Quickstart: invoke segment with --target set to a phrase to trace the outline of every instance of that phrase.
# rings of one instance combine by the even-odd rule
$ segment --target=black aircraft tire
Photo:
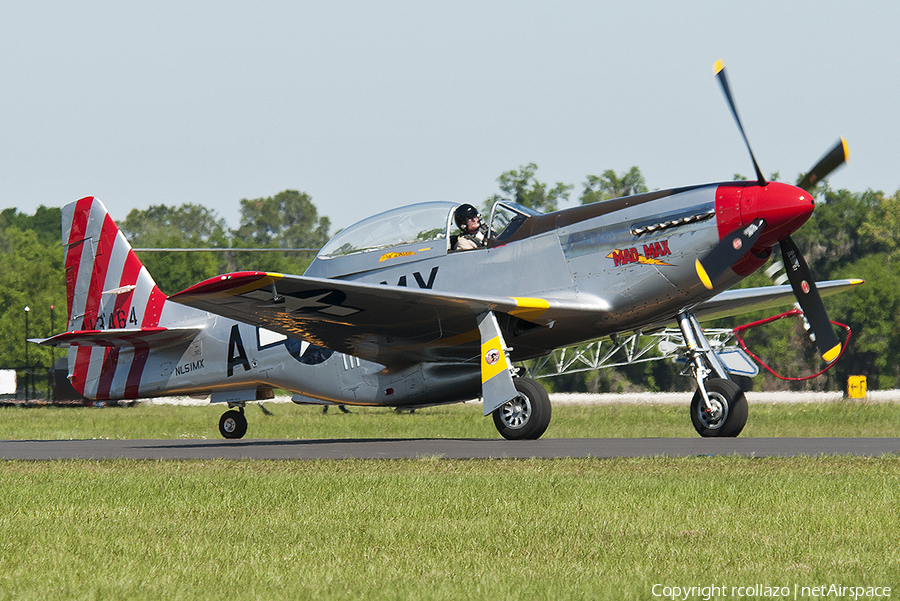
[[[219,430],[222,436],[227,439],[241,439],[246,433],[248,424],[246,418],[242,412],[234,410],[229,410],[222,415],[219,422]]]
[[[703,437],[737,437],[745,426],[748,416],[748,404],[743,391],[738,385],[728,379],[714,378],[706,381],[705,386],[711,402],[719,411],[719,415],[709,415],[699,389],[695,392],[691,404],[691,420],[697,432]]]
[[[493,419],[498,432],[505,438],[509,440],[534,440],[540,438],[549,425],[551,417],[551,404],[547,393],[543,386],[529,378],[514,378],[514,385],[520,396],[506,403],[493,412]]]

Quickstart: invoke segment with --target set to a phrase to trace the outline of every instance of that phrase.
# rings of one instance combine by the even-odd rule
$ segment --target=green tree
[[[309,195],[295,190],[285,190],[272,197],[241,200],[241,212],[240,225],[234,234],[235,247],[242,247],[306,249],[319,249],[329,240],[330,221],[327,216],[320,216]],[[279,255],[268,253],[235,253],[232,260],[244,270],[252,266],[269,271],[281,271],[301,274],[312,260],[313,252]]]
[[[218,217],[214,210],[195,204],[185,203],[180,206],[152,205],[145,210],[133,209],[119,226],[122,231],[134,246],[148,246],[147,242],[160,236],[168,236],[174,233],[180,233],[185,247],[198,246],[222,246],[228,244],[228,232],[224,219]]]
[[[503,173],[497,180],[502,193],[491,196],[486,202],[488,210],[498,201],[512,201],[542,212],[551,212],[557,210],[561,201],[567,201],[569,194],[573,187],[559,182],[551,188],[546,183],[538,181],[534,174],[538,168],[536,164],[530,163],[526,166],[520,166],[519,170],[511,170]]]
[[[309,195],[295,190],[287,190],[277,194],[273,197],[241,200],[241,211],[240,226],[236,233],[237,237],[262,247],[270,246],[288,248],[320,248],[329,238],[330,221],[328,217],[319,217],[318,212]]]
[[[40,205],[33,216],[21,213],[15,208],[4,209],[0,214],[0,232],[12,227],[22,231],[34,231],[41,241],[53,245],[61,245],[61,209],[54,207],[50,208]]]
[[[833,279],[841,268],[865,255],[883,251],[887,240],[872,236],[869,232],[891,218],[885,212],[881,193],[870,190],[862,193],[854,193],[847,190],[833,190],[825,186],[808,223],[793,235],[817,279]]]
[[[581,204],[585,204],[648,192],[644,177],[637,166],[633,166],[630,170],[619,176],[612,170],[605,170],[602,176],[588,175],[584,184],[584,189],[580,199]]]
[[[858,234],[872,245],[869,250],[882,250],[894,261],[900,262],[900,189],[891,196],[884,199],[883,194],[870,191],[865,194],[868,201],[866,217],[858,226]]]
[[[851,326],[852,334],[848,349],[829,374],[831,389],[844,389],[849,375],[866,375],[868,387],[872,389],[887,389],[900,387],[900,368],[898,362],[900,355],[900,263],[889,259],[882,253],[872,253],[846,265],[834,277],[859,277],[867,282],[851,292],[830,297],[825,300],[830,318]]]
[[[64,257],[57,223],[54,243],[48,243],[48,230],[19,229],[18,225],[34,225],[38,221],[14,220],[17,225],[0,227],[0,285],[0,337],[4,342],[0,347],[0,368],[19,368],[25,366],[25,306],[29,307],[28,318],[28,338],[44,338],[64,330],[66,317],[66,300],[63,263]],[[33,344],[28,345],[29,364],[34,368],[36,387],[44,388],[43,368],[49,368],[54,353],[51,349]],[[57,351],[54,356],[61,357],[61,353]],[[21,382],[24,372],[19,372]]]
[[[179,248],[230,247],[230,237],[224,219],[217,217],[214,211],[200,205],[183,204],[179,207],[160,205],[154,205],[145,210],[133,209],[119,226],[134,248]],[[170,294],[186,288],[198,282],[226,271],[226,258],[222,253],[169,251],[171,252],[148,252],[138,253],[140,258],[163,292]]]

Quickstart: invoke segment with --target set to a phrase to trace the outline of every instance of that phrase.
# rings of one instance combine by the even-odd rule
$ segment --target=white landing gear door
[[[507,349],[495,316],[492,312],[488,312],[481,316],[478,324],[481,340],[481,353],[480,362],[482,382],[482,393],[484,416],[488,415],[507,402],[519,396],[512,379],[511,366],[507,353]]]

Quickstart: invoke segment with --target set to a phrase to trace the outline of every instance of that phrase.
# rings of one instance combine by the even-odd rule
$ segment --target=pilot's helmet
[[[465,230],[468,219],[480,216],[476,208],[470,204],[463,204],[455,210],[455,222],[459,229]]]

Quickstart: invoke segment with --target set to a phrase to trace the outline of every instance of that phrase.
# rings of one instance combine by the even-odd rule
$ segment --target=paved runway
[[[777,456],[783,457],[828,455],[880,456],[900,453],[900,438],[760,438],[706,439],[695,438],[611,439],[542,439],[535,441],[508,441],[500,439],[406,439],[329,440],[105,440],[43,441],[0,441],[0,459],[11,460],[82,459],[273,459],[342,459],[346,458],[385,459],[402,459],[428,457],[455,459],[496,458],[603,458],[668,456],[672,457],[737,455],[753,457]]]

